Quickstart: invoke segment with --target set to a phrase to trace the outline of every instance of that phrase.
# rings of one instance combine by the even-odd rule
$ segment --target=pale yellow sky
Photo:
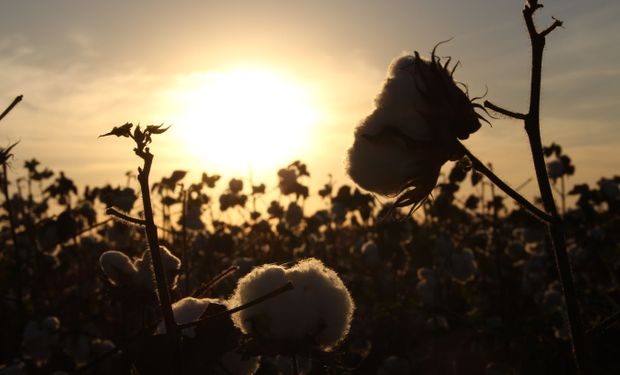
[[[417,1],[323,1],[301,2],[279,1],[179,1],[58,1],[52,2],[26,1],[0,3],[0,103],[8,103],[20,93],[26,98],[0,125],[0,140],[6,144],[20,139],[13,170],[18,175],[24,160],[34,157],[57,172],[61,170],[81,184],[125,183],[124,173],[138,165],[128,142],[114,139],[97,139],[97,135],[125,122],[174,124],[168,134],[155,140],[155,179],[175,169],[192,169],[197,177],[202,170],[231,177],[219,161],[196,157],[203,150],[187,142],[187,129],[175,95],[191,89],[194,78],[241,68],[271,71],[305,92],[318,112],[309,133],[291,133],[281,142],[300,151],[296,157],[309,164],[314,192],[332,174],[338,183],[349,182],[341,167],[356,123],[370,112],[390,61],[402,52],[416,49],[427,54],[436,42],[455,36],[440,52],[462,61],[455,78],[468,84],[473,94],[481,94],[488,85],[490,100],[524,112],[529,80],[529,45],[520,16],[521,3],[495,0],[421,2]],[[540,24],[550,22],[552,15],[564,20],[567,26],[550,35],[545,61],[543,103],[543,141],[560,143],[578,167],[572,183],[595,182],[599,177],[616,174],[620,166],[620,132],[617,125],[620,78],[620,54],[617,48],[619,2],[609,0],[593,2],[548,0],[538,18]],[[492,161],[499,174],[516,186],[532,175],[526,140],[520,124],[502,119],[476,133],[467,144],[483,160]],[[230,139],[208,137],[201,126],[204,147],[220,147],[239,158],[244,149]],[[255,178],[274,185],[276,170],[289,162],[284,160],[280,165],[255,170]],[[241,113],[248,108],[241,101],[235,108]],[[529,188],[524,191],[531,198],[536,191]]]

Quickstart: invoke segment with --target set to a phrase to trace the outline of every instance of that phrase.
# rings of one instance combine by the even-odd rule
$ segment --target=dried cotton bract
[[[241,305],[266,294],[280,287],[289,281],[293,283],[294,289],[233,315],[234,324],[244,332],[266,340],[291,341],[301,341],[308,340],[310,344],[316,344],[324,350],[330,350],[342,340],[348,333],[354,307],[353,301],[346,287],[335,272],[316,259],[311,258],[301,261],[289,269],[275,265],[266,265],[256,268],[240,280],[234,294],[227,303],[230,308]]]
[[[418,53],[400,57],[392,63],[382,90],[375,101],[376,109],[357,127],[353,146],[349,149],[347,171],[353,180],[364,189],[386,196],[395,196],[402,193],[396,203],[397,206],[417,205],[429,194],[435,185],[442,165],[449,160],[456,160],[462,156],[455,147],[457,139],[465,139],[480,128],[480,115],[475,112],[475,108],[484,108],[479,104],[473,103],[464,92],[459,89],[452,77],[455,66],[448,70],[449,58],[443,66],[433,50],[430,61],[422,59]]]

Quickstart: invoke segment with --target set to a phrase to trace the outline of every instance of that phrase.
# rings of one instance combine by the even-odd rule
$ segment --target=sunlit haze
[[[174,169],[223,174],[225,178],[249,176],[273,184],[277,170],[300,158],[312,172],[311,190],[316,191],[332,173],[337,183],[350,183],[343,170],[343,160],[357,124],[370,113],[390,62],[404,51],[417,51],[427,56],[438,41],[455,38],[440,48],[439,54],[461,62],[454,77],[468,86],[473,97],[489,91],[487,98],[512,110],[526,111],[530,61],[528,36],[523,26],[520,1],[397,1],[389,4],[369,1],[256,2],[168,1],[103,2],[63,0],[2,2],[0,13],[0,101],[7,104],[17,95],[24,94],[24,102],[1,123],[0,142],[22,140],[15,153],[14,168],[19,175],[24,160],[34,157],[55,171],[62,170],[80,184],[124,183],[126,170],[135,170],[137,164],[128,142],[96,138],[113,127],[126,122],[173,125],[165,135],[157,138],[151,148],[156,156],[152,177],[159,178]],[[548,38],[544,61],[542,108],[543,143],[559,142],[577,167],[569,183],[595,183],[600,176],[613,174],[620,164],[620,133],[617,126],[620,53],[617,47],[619,3],[615,1],[547,1],[536,20],[542,25],[551,22],[553,15],[566,23]],[[522,127],[514,121],[501,119],[470,137],[466,144],[485,162],[492,162],[497,173],[515,187],[532,177],[531,160]],[[537,192],[532,183],[522,190],[531,199]]]
[[[270,172],[288,163],[313,144],[313,127],[319,119],[320,110],[308,90],[303,85],[276,72],[260,68],[238,68],[233,70],[192,75],[186,82],[187,87],[175,93],[178,111],[172,118],[191,154],[196,156],[194,168],[201,169],[206,162],[210,161],[214,168],[223,172],[245,176],[248,172],[261,174]]]

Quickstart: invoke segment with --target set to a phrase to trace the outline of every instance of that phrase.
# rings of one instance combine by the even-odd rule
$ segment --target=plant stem
[[[0,120],[2,120],[23,98],[23,95],[18,95],[13,101],[0,115]]]
[[[552,219],[552,217],[538,208],[517,192],[508,185],[475,156],[461,143],[457,141],[457,146],[462,154],[468,157],[472,163],[473,168],[484,175],[494,184],[528,211],[531,215],[548,224]]]
[[[545,44],[545,36],[554,29],[562,25],[557,19],[551,26],[541,32],[537,31],[533,21],[533,13],[542,6],[536,2],[525,6],[523,14],[531,41],[532,57],[532,65],[529,110],[524,120],[537,177],[539,188],[545,211],[551,215],[553,220],[548,223],[549,232],[551,237],[557,269],[564,294],[570,332],[572,340],[572,349],[578,374],[587,372],[586,361],[586,350],[584,329],[579,309],[569,258],[567,253],[562,220],[558,212],[553,196],[544,159],[540,130],[540,104],[541,82],[543,52]]]
[[[190,276],[189,271],[189,261],[187,251],[187,209],[189,192],[182,188],[182,229],[181,233],[182,251],[182,261],[184,277],[184,294],[187,295],[189,294],[189,281]]]
[[[16,281],[15,288],[17,303],[17,309],[19,326],[21,327],[24,313],[23,299],[22,282],[21,274],[22,268],[21,255],[19,251],[18,241],[16,231],[16,226],[14,214],[11,204],[8,189],[8,183],[7,164],[2,162],[3,175],[2,188],[5,199],[6,210],[9,217],[10,228],[14,251],[16,272]]]
[[[143,205],[145,228],[150,251],[158,294],[164,322],[167,334],[180,340],[180,332],[174,319],[165,271],[163,267],[160,248],[157,233],[157,229],[154,222],[151,204],[150,192],[148,179],[152,164],[153,156],[148,150],[137,154],[144,160],[143,168],[138,168],[138,179],[141,189]]]

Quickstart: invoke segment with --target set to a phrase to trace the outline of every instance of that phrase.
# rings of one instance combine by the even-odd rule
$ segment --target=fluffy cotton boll
[[[416,205],[430,193],[437,182],[441,166],[448,160],[459,158],[454,147],[456,139],[465,139],[480,128],[479,116],[474,110],[475,106],[457,86],[450,71],[439,63],[439,59],[433,54],[430,61],[423,59],[417,54],[400,57],[392,63],[385,83],[375,102],[376,108],[356,129],[353,146],[348,150],[347,172],[356,183],[365,189],[387,196],[401,195],[398,200],[402,205]]]
[[[310,258],[300,262],[286,273],[289,277],[299,294],[299,305],[305,307],[301,314],[301,318],[309,318],[306,322],[306,332],[310,334],[318,331],[318,335],[314,336],[316,341],[323,349],[328,350],[332,348],[348,334],[354,306],[352,299],[345,285],[334,271],[324,266],[322,262],[314,258]]]
[[[467,248],[459,252],[454,252],[451,257],[451,261],[452,279],[457,282],[461,284],[465,284],[473,279],[475,275],[477,268],[477,264],[475,260],[473,251]]]
[[[254,269],[249,273],[239,280],[235,291],[226,304],[229,309],[239,306],[268,293],[280,287],[288,282],[285,269],[283,267],[275,265],[264,265]],[[278,301],[285,300],[290,303],[291,296],[291,292],[286,292],[272,299],[259,304],[250,308],[245,309],[236,314],[232,315],[233,323],[245,333],[250,333],[261,336],[269,336],[272,323],[267,320],[277,318],[279,305],[274,303],[276,298]],[[282,317],[285,318],[286,314]]]
[[[225,373],[218,368],[217,374],[238,375],[251,375],[255,373],[258,369],[260,365],[260,357],[248,356],[250,357],[245,358],[242,355],[235,352],[226,352],[222,357],[220,361],[221,366],[225,369]]]
[[[389,134],[372,139],[361,134],[364,128],[360,128],[356,133],[353,146],[348,152],[347,172],[358,185],[366,190],[389,196],[393,196],[399,193],[415,174],[423,170],[423,161],[409,149],[405,140],[400,137]],[[371,123],[375,118],[371,115],[364,123]]]
[[[374,241],[368,241],[362,245],[361,250],[363,260],[365,265],[372,268],[376,267],[380,264],[381,260],[379,248]]]
[[[435,273],[433,270],[426,268],[420,268],[417,272],[417,276],[419,280],[416,286],[416,290],[419,300],[423,303],[427,305],[432,305],[435,303],[435,299],[437,284]]]
[[[133,278],[137,271],[137,270],[129,257],[121,252],[112,250],[104,252],[100,257],[99,260],[100,265],[103,271],[111,283],[118,286],[126,284]]]
[[[300,224],[303,217],[303,211],[301,207],[295,202],[291,202],[288,207],[287,211],[286,212],[285,219],[287,223],[290,227],[294,227]]]
[[[58,345],[58,331],[60,327],[60,321],[55,317],[49,317],[38,321],[30,321],[26,326],[22,338],[22,354],[24,358],[30,358],[39,366],[46,362],[49,358],[51,354],[51,350]]]
[[[142,255],[142,257],[135,262],[135,266],[138,270],[137,275],[136,282],[139,287],[143,287],[147,290],[155,290],[154,274],[153,269],[150,251],[147,249]],[[181,265],[181,261],[175,256],[164,246],[160,246],[160,251],[162,264],[166,274],[166,278],[168,283],[171,288],[175,288],[178,275]]]
[[[354,308],[353,302],[348,291],[336,273],[326,267],[319,260],[311,258],[300,262],[292,268],[286,269],[280,266],[268,265],[256,268],[240,280],[234,293],[227,303],[231,307],[241,305],[277,289],[289,281],[293,283],[294,289],[264,302],[233,315],[233,321],[243,332],[253,334],[265,339],[282,340],[304,340],[310,338],[325,350],[329,350],[345,337],[348,332]]]
[[[193,322],[199,319],[206,310],[209,304],[216,300],[210,299],[199,299],[191,297],[186,297],[172,304],[173,313],[176,323],[180,325]],[[194,327],[189,327],[182,330],[183,336],[192,338],[196,336]],[[162,321],[157,328],[157,333],[162,334],[166,333],[165,325]]]

